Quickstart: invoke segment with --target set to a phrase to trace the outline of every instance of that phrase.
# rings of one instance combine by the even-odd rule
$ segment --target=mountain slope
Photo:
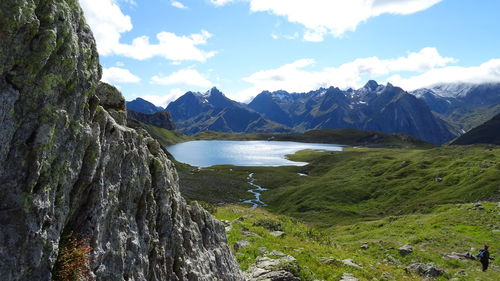
[[[429,88],[420,89],[410,92],[421,100],[426,102],[432,111],[440,115],[443,119],[447,121],[458,134],[462,134],[494,117],[495,115],[500,113],[500,83],[471,84],[463,83],[454,83],[450,84],[442,84]]]
[[[493,144],[500,145],[500,114],[497,115],[483,124],[469,131],[455,140],[450,144],[454,145],[458,145],[481,144]]]
[[[435,116],[426,104],[401,89],[390,84],[386,86],[380,85],[374,81],[369,81],[365,86],[357,90],[350,89],[345,91],[332,87],[300,94],[292,94],[282,91],[270,93],[264,92],[258,95],[248,106],[273,121],[282,122],[295,129],[301,131],[313,129],[338,129],[349,128],[375,130],[390,133],[405,133],[435,144],[441,144],[455,137],[447,127],[445,122]]]
[[[169,113],[165,110],[161,111],[151,114],[147,114],[133,111],[129,109],[127,112],[127,118],[151,125],[161,128],[169,130],[175,130],[176,128],[174,123]]]
[[[158,143],[149,136],[127,127],[124,99],[116,89],[100,82],[101,72],[95,42],[76,0],[47,0],[43,1],[3,0],[0,11],[0,121],[0,230],[0,272],[2,280],[61,280],[61,266],[71,262],[72,253],[84,261],[89,260],[89,271],[98,280],[242,280],[238,266],[227,245],[223,226],[197,204],[188,206],[180,194],[175,170]],[[72,248],[69,241],[89,241],[90,252]],[[79,266],[68,270],[86,270]]]
[[[192,134],[208,130],[213,130],[225,132],[260,132],[264,131],[281,132],[290,132],[291,130],[285,126],[268,120],[264,118],[259,114],[243,105],[236,102],[228,98],[216,88],[213,88],[204,94],[189,92],[169,104],[166,110],[170,112],[174,121],[180,130],[187,134]]]
[[[155,106],[155,105],[141,98],[136,98],[135,100],[131,101],[127,101],[126,106],[128,110],[131,110],[137,112],[148,114],[152,114],[159,111],[161,111],[164,109],[161,107]]]

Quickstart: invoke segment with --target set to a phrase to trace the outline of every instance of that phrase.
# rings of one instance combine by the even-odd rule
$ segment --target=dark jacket
[[[486,249],[482,249],[478,255],[480,261],[483,262],[490,262],[488,261],[492,258],[490,258],[490,254],[488,250]]]

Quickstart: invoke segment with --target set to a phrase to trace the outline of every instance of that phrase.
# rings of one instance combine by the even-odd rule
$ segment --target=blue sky
[[[142,97],[158,105],[164,106],[187,91],[205,91],[215,85],[229,97],[241,101],[247,101],[262,91],[283,89],[293,92],[301,92],[329,86],[344,88],[361,86],[370,78],[383,83],[390,82],[407,90],[429,86],[442,82],[500,82],[500,1],[484,0],[201,0],[79,0],[95,35],[104,71],[103,80],[117,86],[128,100]]]

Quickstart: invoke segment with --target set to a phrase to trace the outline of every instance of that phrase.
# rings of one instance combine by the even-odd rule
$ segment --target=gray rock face
[[[93,37],[76,0],[2,0],[0,6],[0,270],[1,280],[50,280],[59,254],[61,238],[70,233],[81,238],[88,238],[92,247],[90,267],[97,280],[242,280],[238,266],[227,245],[223,226],[198,205],[188,206],[180,195],[175,170],[156,141],[125,126],[125,113],[122,109],[123,99],[115,90],[99,85],[101,71]]]

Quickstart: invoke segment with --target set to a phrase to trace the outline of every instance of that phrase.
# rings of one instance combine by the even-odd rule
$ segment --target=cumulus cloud
[[[127,69],[116,67],[112,67],[108,68],[103,68],[103,73],[101,81],[112,84],[117,83],[136,83],[140,82],[140,78],[137,76],[133,74]]]
[[[370,18],[385,14],[393,14],[406,15],[418,12],[427,9],[443,0],[337,0],[297,0],[293,1],[273,0],[245,0],[250,3],[250,10],[253,12],[268,12],[272,14],[285,17],[288,21],[305,26],[307,30],[304,34],[303,39],[307,41],[322,41],[325,35],[330,34],[336,36],[340,36],[348,31],[354,31],[360,23],[367,21]],[[213,4],[220,6],[237,0],[210,0]]]
[[[204,88],[209,88],[214,84],[206,78],[195,69],[183,69],[166,76],[162,76],[158,75],[152,77],[151,81],[156,84],[165,85],[179,85],[199,87]]]
[[[174,88],[169,91],[169,93],[162,95],[145,95],[140,97],[152,103],[157,106],[161,106],[165,108],[170,102],[174,101],[185,93],[186,92],[178,88]]]
[[[178,1],[172,1],[171,4],[173,7],[181,9],[186,9],[189,8],[182,3]]]
[[[310,70],[315,63],[314,59],[303,59],[272,69],[260,71],[242,79],[252,85],[252,86],[236,94],[234,98],[240,101],[247,101],[264,90],[274,91],[279,90],[286,90],[290,92],[305,92],[323,87],[335,86],[341,88],[359,88],[369,79],[377,79],[386,82],[390,82],[407,90],[430,86],[442,82],[467,82],[471,83],[500,82],[500,59],[493,59],[477,67],[469,67],[449,66],[458,61],[453,58],[441,56],[435,48],[424,48],[417,52],[410,53],[406,56],[390,59],[381,59],[377,57],[360,58],[336,67],[327,67],[318,71]],[[403,71],[414,75],[404,78],[400,75]]]
[[[131,31],[133,27],[131,18],[123,13],[117,3],[117,0],[79,0],[85,14],[87,20],[92,29],[97,42],[97,47],[100,55],[104,56],[113,55],[118,55],[139,60],[143,60],[158,56],[173,61],[196,61],[203,62],[217,54],[213,51],[205,51],[199,48],[200,45],[205,45],[212,36],[208,31],[202,30],[198,33],[180,36],[173,33],[164,31],[160,32],[156,35],[156,43],[151,43],[149,36],[141,36],[134,39],[131,44],[127,44],[120,42],[121,34],[127,32]]]

